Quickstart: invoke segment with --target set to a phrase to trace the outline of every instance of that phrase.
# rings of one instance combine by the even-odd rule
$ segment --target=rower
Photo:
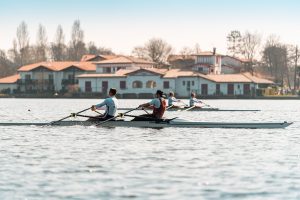
[[[177,105],[175,105],[172,103],[177,102],[182,102],[182,101],[176,98],[175,97],[174,92],[171,91],[169,94],[168,101],[168,107],[170,107],[170,106],[174,108],[178,108],[181,106]]]
[[[137,121],[141,121],[154,120],[158,120],[163,118],[164,113],[166,109],[166,102],[164,98],[163,97],[163,93],[161,90],[157,90],[156,95],[155,93],[156,98],[152,99],[150,102],[143,104],[139,105],[140,109],[141,108],[151,107],[153,109],[153,113],[151,114],[150,114],[141,115],[133,120]]]
[[[106,109],[104,114],[97,117],[98,119],[99,117],[99,121],[103,121],[109,119],[114,118],[116,114],[118,106],[118,101],[116,97],[115,96],[117,92],[118,91],[114,88],[110,88],[109,93],[109,97],[105,99],[102,103],[95,105],[94,104],[91,108],[92,111],[97,111],[95,110],[102,108],[100,107],[106,106]],[[94,120],[93,118],[92,120]]]
[[[201,108],[201,106],[199,105],[196,104],[202,103],[203,103],[203,102],[196,98],[196,95],[193,91],[191,94],[190,103],[190,107],[197,107]]]

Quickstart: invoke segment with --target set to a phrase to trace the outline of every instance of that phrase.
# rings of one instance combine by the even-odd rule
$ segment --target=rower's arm
[[[148,107],[152,104],[148,103],[144,103],[144,104],[139,105],[139,107]]]
[[[107,104],[105,99],[103,102],[99,104],[93,105],[91,109],[93,110],[93,111],[106,105]]]

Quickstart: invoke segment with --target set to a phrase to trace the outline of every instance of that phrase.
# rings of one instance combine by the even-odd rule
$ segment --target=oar
[[[93,111],[100,115],[104,115],[96,110]]]
[[[115,119],[121,116],[123,116],[130,112],[131,112],[135,110],[139,109],[139,107],[135,108],[123,113],[120,113],[116,116],[111,118],[104,121],[102,121],[96,124],[95,126],[99,126],[105,123]]]
[[[146,114],[150,114],[149,113],[143,106],[142,108],[143,112],[144,110]]]
[[[178,110],[181,111],[188,111],[196,107],[196,105],[195,105],[193,106],[192,106],[188,108],[183,110]]]
[[[170,105],[172,106],[169,106],[165,109],[167,110],[173,107],[175,105]]]
[[[59,122],[64,120],[73,116],[77,116],[76,115],[86,111],[92,108],[89,108],[91,107],[87,108],[83,110],[76,113],[71,113],[70,115],[59,120],[50,122],[49,125],[52,125]]]

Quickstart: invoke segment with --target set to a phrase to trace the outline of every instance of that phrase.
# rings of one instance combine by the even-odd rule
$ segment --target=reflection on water
[[[170,128],[159,130],[131,128],[101,128],[76,126],[72,127],[0,127],[0,199],[124,199],[128,198],[145,199],[226,199],[300,199],[300,172],[299,163],[300,155],[299,134],[300,104],[296,101],[236,100],[207,100],[206,102],[213,106],[226,109],[261,109],[263,112],[171,112],[167,113],[168,118],[180,115],[181,118],[202,121],[295,121],[293,125],[287,129],[269,130],[200,129],[188,129]],[[72,112],[78,111],[98,102],[97,100],[51,99],[0,99],[0,121],[49,121],[61,118]],[[120,102],[121,106],[133,107],[144,101],[140,100],[124,100]]]

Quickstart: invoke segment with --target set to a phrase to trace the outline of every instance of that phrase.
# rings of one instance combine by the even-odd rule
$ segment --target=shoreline
[[[206,99],[225,100],[234,100],[232,99],[241,100],[300,100],[300,96],[299,96],[293,95],[295,96],[259,96],[255,97],[239,96],[199,96],[200,99]],[[21,98],[36,99],[94,99],[105,98],[104,96],[100,95],[93,95],[89,96],[85,95],[63,96],[43,95],[29,95],[23,94],[21,95],[0,95],[0,98],[18,98],[23,99]],[[117,98],[122,99],[148,99],[152,97],[133,98],[131,97],[120,97],[120,96]],[[177,96],[178,99],[188,99],[188,97],[183,97]]]

